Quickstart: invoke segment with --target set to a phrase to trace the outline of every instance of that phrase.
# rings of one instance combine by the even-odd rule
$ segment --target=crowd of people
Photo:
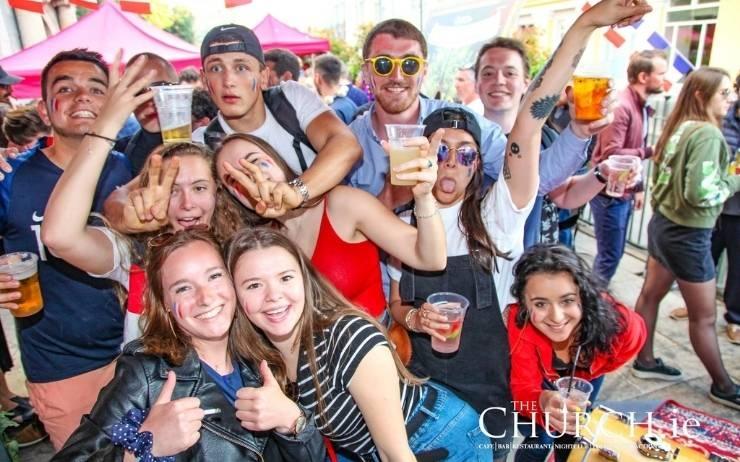
[[[41,72],[42,99],[32,106],[13,108],[4,113],[0,190],[0,232],[5,253],[24,251],[37,255],[43,310],[15,320],[30,400],[13,394],[0,379],[0,404],[20,425],[14,435],[26,446],[49,435],[58,460],[392,460],[502,461],[514,450],[515,461],[544,461],[555,445],[555,460],[564,459],[580,408],[552,387],[557,378],[578,377],[593,384],[592,403],[606,374],[637,358],[631,368],[637,377],[674,380],[682,373],[654,356],[652,346],[658,304],[675,279],[685,300],[692,345],[713,379],[709,398],[740,410],[740,390],[723,367],[715,332],[715,248],[728,247],[731,273],[725,295],[732,335],[738,336],[737,272],[736,203],[740,177],[727,172],[737,147],[740,115],[728,73],[704,67],[689,74],[656,147],[645,145],[646,97],[662,88],[667,58],[659,52],[636,52],[628,66],[629,88],[603,100],[597,121],[574,118],[571,79],[592,33],[599,27],[631,25],[652,9],[647,3],[603,0],[578,17],[539,74],[534,78],[522,43],[507,37],[494,37],[479,49],[475,63],[454,76],[461,104],[426,98],[419,91],[429,65],[426,39],[416,27],[401,19],[384,20],[369,31],[361,53],[369,95],[344,81],[344,64],[332,54],[315,59],[312,88],[300,84],[301,60],[287,50],[264,51],[253,31],[233,23],[211,29],[201,44],[202,70],[177,71],[166,59],[148,52],[107,64],[98,53],[81,48],[59,52]],[[632,207],[641,206],[641,164],[630,167],[628,190],[620,199],[602,193],[613,168],[610,156],[628,154],[655,161],[647,277],[634,311],[613,297],[607,289],[625,246],[625,227]],[[164,145],[152,88],[180,84],[193,85],[192,142]],[[599,251],[593,272],[572,249],[572,240],[557,228],[561,214],[591,202]],[[446,342],[453,322],[429,296],[450,291],[469,300],[456,352],[439,353],[434,342]],[[406,139],[404,147],[418,150],[419,156],[391,169],[388,124],[424,125],[423,136]],[[0,272],[0,308],[17,311],[21,298],[17,279]],[[0,69],[0,102],[9,105],[15,78]],[[513,449],[515,412],[523,419],[524,444]],[[13,366],[6,346],[0,362],[5,373]],[[391,175],[414,185],[392,185]],[[720,132],[724,118],[730,148]],[[557,442],[545,429],[561,432]]]

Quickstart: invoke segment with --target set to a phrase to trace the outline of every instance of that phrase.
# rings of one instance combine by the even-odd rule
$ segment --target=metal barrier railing
[[[645,198],[643,208],[639,211],[633,211],[628,224],[627,243],[642,250],[647,250],[647,228],[652,215],[652,209],[650,203],[650,179],[654,165],[650,159],[643,162],[643,177],[645,188]],[[647,140],[648,144],[654,146],[658,139],[667,118],[673,106],[673,102],[670,96],[650,98],[649,103],[655,110],[653,117],[649,120]],[[718,290],[723,290],[727,271],[725,255],[722,255],[717,270],[717,278]],[[580,220],[593,226],[593,220],[589,205],[587,206],[581,215]]]

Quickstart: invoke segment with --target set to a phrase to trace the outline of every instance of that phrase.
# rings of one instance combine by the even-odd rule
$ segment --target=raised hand
[[[610,90],[606,97],[602,99],[601,108],[603,118],[596,120],[583,122],[576,120],[575,113],[575,105],[572,87],[568,86],[566,89],[567,100],[569,108],[569,112],[571,120],[570,125],[571,129],[576,136],[583,139],[588,138],[597,134],[613,122],[614,116],[614,112],[617,108],[618,104],[613,87],[613,82],[610,81]]]
[[[235,166],[228,162],[222,163],[228,175],[231,187],[239,190],[243,195],[246,191],[247,199],[251,199],[256,213],[267,218],[276,218],[297,207],[302,203],[302,198],[293,187],[284,182],[276,182],[266,177],[260,168],[245,159],[239,159],[239,165]]]
[[[152,433],[153,437],[152,455],[156,457],[173,456],[188,449],[198,441],[204,412],[200,407],[200,399],[193,397],[189,397],[172,400],[172,396],[176,385],[176,374],[169,370],[167,379],[160,392],[159,396],[150,410],[147,417],[140,427],[141,432],[148,431]]]
[[[646,14],[652,11],[652,7],[648,4],[646,0],[602,0],[582,14],[579,19],[584,20],[587,24],[595,27],[610,26],[624,27],[632,24],[640,20]]]
[[[19,154],[18,148],[0,148],[0,182],[5,178],[3,173],[8,173],[12,172],[12,168],[6,159],[12,159],[16,158]]]
[[[569,399],[564,398],[559,391],[549,390],[545,390],[540,394],[539,403],[541,412],[548,416],[547,424],[559,433],[564,432],[571,434],[575,433],[578,418],[585,410],[572,403]]]
[[[415,137],[404,140],[404,146],[419,148],[419,157],[399,165],[394,168],[397,178],[401,180],[409,180],[418,182],[411,189],[415,197],[431,193],[437,178],[437,171],[438,167],[437,158],[437,151],[442,138],[444,134],[444,129],[439,129],[433,135],[429,141],[426,137]],[[390,155],[390,144],[386,141],[381,141],[382,146],[388,155]]]
[[[129,199],[123,210],[123,219],[125,227],[133,232],[144,232],[155,231],[167,225],[167,214],[171,192],[179,167],[179,158],[175,156],[169,159],[167,167],[162,170],[162,156],[153,153],[149,158],[149,163],[143,183],[145,186],[132,190],[129,194]]]
[[[417,313],[418,321],[417,325],[420,330],[445,343],[446,337],[440,334],[438,330],[448,330],[450,326],[446,316],[445,316],[435,309],[434,305],[424,302]]]
[[[260,363],[260,372],[263,378],[263,387],[245,387],[237,391],[235,404],[236,410],[236,417],[240,420],[243,427],[251,431],[265,431],[274,430],[280,433],[289,433],[301,413],[296,403],[286,397],[265,360]]]
[[[93,130],[96,133],[114,137],[123,125],[130,114],[139,106],[153,97],[152,91],[147,88],[150,84],[155,71],[151,70],[136,80],[135,76],[139,75],[147,60],[146,56],[140,57],[126,69],[122,76],[120,70],[123,50],[119,50],[110,69],[106,102],[103,104]]]

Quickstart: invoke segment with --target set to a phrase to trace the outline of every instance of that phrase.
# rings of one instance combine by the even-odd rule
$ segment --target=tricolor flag
[[[149,0],[120,0],[119,4],[122,11],[138,14],[142,15],[151,14],[151,9]]]
[[[42,1],[26,0],[9,0],[9,6],[16,9],[28,11],[43,14],[44,10],[44,5]]]

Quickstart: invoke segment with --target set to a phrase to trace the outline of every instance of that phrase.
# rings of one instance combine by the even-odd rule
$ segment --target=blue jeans
[[[632,200],[613,198],[599,194],[590,201],[594,222],[594,228],[597,245],[597,253],[593,267],[593,272],[600,277],[608,284],[615,273],[623,255],[626,242],[627,228],[632,209]]]
[[[428,391],[424,391],[422,400],[412,412],[412,417],[420,412],[426,414],[426,419],[416,432],[409,436],[409,445],[414,454],[418,454],[440,448],[447,449],[447,457],[443,459],[436,459],[450,462],[457,461],[476,461],[480,462],[493,460],[493,452],[490,439],[483,433],[479,425],[479,414],[468,404],[459,398],[449,389],[436,383],[427,382],[426,387],[434,387],[437,392],[437,400],[428,408],[423,405],[424,398]]]
[[[518,430],[525,438],[515,453],[515,462],[542,462],[546,460],[548,455],[555,445],[555,458],[556,462],[566,461],[571,448],[567,445],[574,444],[575,438],[571,435],[566,435],[556,438],[550,436],[542,426],[536,424],[536,436],[532,436],[532,426],[528,424],[525,425],[526,420],[522,419],[522,424],[518,426]],[[593,388],[590,398],[591,403],[595,402],[604,380],[605,376],[601,376],[591,380]],[[559,449],[556,445],[566,445],[566,448]]]

